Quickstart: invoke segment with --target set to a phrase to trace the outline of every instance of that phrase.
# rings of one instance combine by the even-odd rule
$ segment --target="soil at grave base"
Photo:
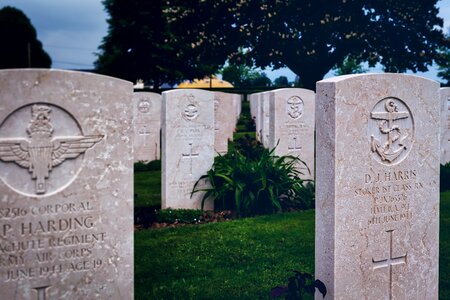
[[[193,223],[182,223],[178,222],[172,223],[163,223],[157,222],[156,213],[160,208],[158,205],[154,207],[143,207],[135,208],[134,221],[134,226],[135,230],[139,230],[151,228],[179,227],[189,225],[194,225],[219,222],[228,221],[236,218],[236,214],[231,211],[206,212],[197,222]]]

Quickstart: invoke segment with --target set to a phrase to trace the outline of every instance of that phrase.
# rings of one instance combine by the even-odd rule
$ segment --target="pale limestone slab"
[[[227,93],[219,92],[214,92],[214,107],[215,121],[215,140],[214,144],[215,152],[222,155],[228,153],[228,141],[233,139],[233,134],[236,124],[235,108],[234,103],[235,95]]]
[[[450,162],[450,88],[446,87],[440,89],[441,101],[441,155],[441,164],[444,165]]]
[[[269,148],[269,136],[270,128],[269,130],[270,124],[270,91],[261,93],[260,103],[261,107],[260,116],[260,120],[261,124],[260,133],[261,142],[265,148]]]
[[[255,119],[256,119],[257,113],[257,93],[253,93],[248,95],[247,98],[249,102],[250,108],[250,113],[252,118]]]
[[[197,193],[190,197],[191,192],[196,181],[212,167],[214,156],[214,92],[190,89],[179,89],[162,93],[162,165],[162,208],[179,208],[200,209],[202,194]],[[205,209],[212,209],[212,203],[207,203]]]
[[[0,249],[0,287],[2,299],[133,299],[133,231],[133,188],[132,109],[130,105],[133,91],[132,83],[109,77],[72,71],[28,69],[24,70],[0,70]]]
[[[316,180],[316,278],[324,282],[328,291],[326,299],[438,299],[439,199],[439,140],[440,108],[438,83],[421,77],[397,74],[367,74],[336,77],[318,82],[316,90],[317,169]],[[316,299],[321,299],[320,293],[316,293]]]
[[[160,140],[161,118],[161,105],[162,99],[160,94],[148,92],[138,92],[133,94],[134,134],[134,162],[143,161],[147,162],[160,159]]]
[[[314,149],[315,111],[315,95],[314,91],[297,88],[285,88],[272,91],[270,94],[270,105],[269,109],[270,113],[269,134],[268,148],[272,149],[276,147],[275,152],[276,155],[291,155],[299,158],[306,163],[308,168],[305,168],[303,164],[298,163],[298,169],[302,174],[301,179],[314,179],[314,162],[315,158]]]
[[[261,142],[262,140],[261,133],[262,135],[262,123],[263,125],[262,118],[263,115],[262,110],[262,93],[255,93],[252,98],[254,104],[255,110],[254,108],[255,116],[254,118],[255,122],[256,139]]]

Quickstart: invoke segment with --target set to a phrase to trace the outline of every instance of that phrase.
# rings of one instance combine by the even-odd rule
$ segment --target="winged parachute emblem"
[[[45,180],[49,177],[53,168],[61,164],[67,159],[74,159],[99,142],[103,139],[103,135],[76,136],[70,137],[58,137],[52,138],[53,132],[53,126],[50,121],[50,116],[51,108],[44,105],[32,105],[32,118],[26,130],[30,139],[23,138],[9,139],[0,139],[0,160],[7,162],[13,162],[29,171],[33,180],[36,180],[35,194],[46,194],[46,184]]]

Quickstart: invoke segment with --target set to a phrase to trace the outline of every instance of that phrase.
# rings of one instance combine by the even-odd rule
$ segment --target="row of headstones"
[[[274,149],[274,154],[278,156],[291,155],[299,158],[303,163],[299,162],[296,167],[301,174],[302,179],[314,179],[314,146],[315,114],[315,92],[310,90],[297,88],[288,88],[252,94],[248,96],[250,104],[250,112],[252,117],[255,121],[256,133],[257,138],[265,148]]]
[[[0,286],[3,299],[133,299],[133,111],[129,104],[133,94],[132,83],[113,78],[84,73],[53,70],[2,70],[0,76]],[[317,82],[316,111],[316,278],[324,282],[328,291],[326,299],[438,299],[439,160],[441,143],[449,143],[447,125],[445,138],[441,125],[441,110],[449,112],[439,97],[439,83],[415,76],[395,74],[366,74],[333,78]],[[184,181],[172,180],[178,176],[195,175],[197,164],[193,159],[203,145],[213,145],[213,123],[204,120],[203,115],[215,115],[210,94],[204,91],[174,92],[171,101],[166,101],[162,109],[166,119],[162,128],[175,144],[163,143],[162,149],[177,148],[176,161],[183,165],[181,171],[162,170],[175,185],[170,197],[182,192]],[[208,128],[208,134],[203,134],[203,128]]]
[[[166,122],[166,114],[162,115],[162,109],[163,98],[166,106],[169,106],[169,110],[175,110],[174,104],[179,105],[184,109],[178,117],[183,117],[184,119],[191,120],[195,119],[197,114],[195,103],[189,102],[200,94],[195,90],[175,90],[161,94],[149,92],[142,92],[134,93],[133,98],[133,113],[134,117],[133,121],[134,131],[134,162],[142,161],[146,162],[160,159],[161,135],[161,121]],[[228,148],[228,141],[233,139],[233,134],[236,124],[241,112],[241,95],[221,92],[208,92],[210,94],[200,93],[208,98],[208,101],[214,102],[214,113],[208,117],[215,116],[211,119],[214,123],[214,146],[212,151],[222,154],[226,153]]]

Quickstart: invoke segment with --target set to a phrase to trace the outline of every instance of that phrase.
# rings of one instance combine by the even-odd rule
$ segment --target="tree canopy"
[[[51,58],[43,49],[42,44],[37,38],[37,34],[35,29],[26,15],[21,10],[8,6],[7,6],[0,9],[0,39],[4,41],[0,49],[0,69],[15,68],[49,68],[51,65]]]
[[[275,68],[288,67],[299,76],[302,87],[315,89],[315,82],[322,79],[324,75],[336,65],[341,65],[350,54],[356,63],[367,62],[371,66],[380,63],[387,72],[424,71],[436,60],[439,47],[447,47],[442,30],[443,20],[437,16],[436,0],[425,1],[419,0],[402,1],[398,0],[369,0],[365,1],[353,0],[224,0],[220,1],[210,0],[193,1],[177,0],[154,1],[132,0],[103,0],[111,17],[109,21],[110,29],[101,47],[102,54],[99,58],[99,68],[106,65],[105,61],[113,65],[122,57],[124,68],[139,70],[130,72],[145,74],[156,72],[167,74],[178,72],[177,76],[187,78],[202,77],[218,70],[226,61],[243,60],[250,66]],[[143,49],[134,58],[131,54],[139,49]],[[116,32],[124,32],[119,37]]]

